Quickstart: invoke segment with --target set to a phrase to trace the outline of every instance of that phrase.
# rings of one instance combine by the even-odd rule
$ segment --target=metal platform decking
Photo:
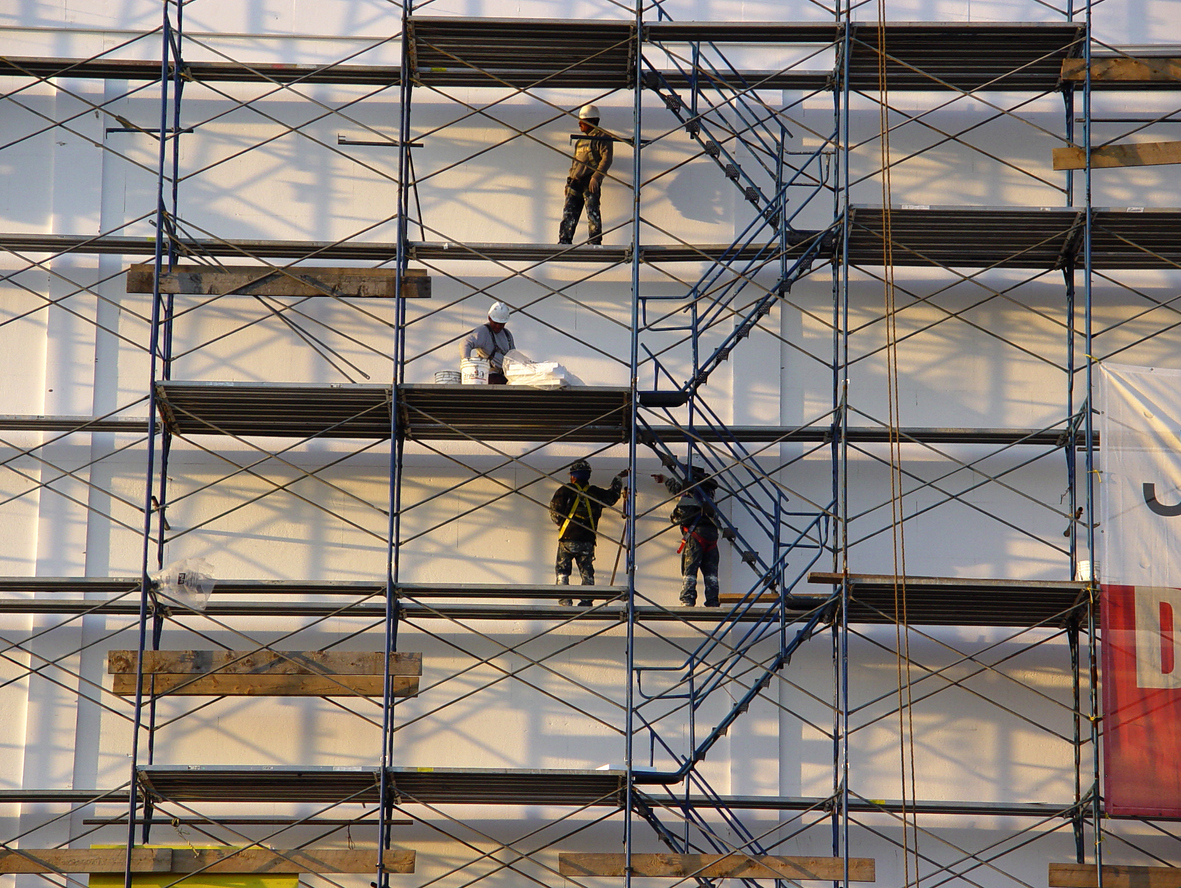
[[[221,766],[186,766],[154,765],[138,769],[139,781],[145,792],[157,800],[187,802],[265,802],[376,803],[379,799],[380,769],[375,767]],[[423,767],[386,769],[396,803],[453,804],[544,804],[568,806],[618,806],[623,803],[625,772],[619,771],[468,769]]]
[[[894,624],[898,610],[895,594],[896,580],[905,580],[905,615],[907,624],[942,626],[990,626],[1005,627],[1062,626],[1077,616],[1089,597],[1085,582],[974,579],[850,574],[849,623]],[[843,581],[840,573],[814,572],[807,577],[812,584],[835,585]]]
[[[408,47],[415,82],[429,87],[453,87],[627,89],[634,85],[635,22],[454,17],[416,17],[410,24]],[[889,90],[972,90],[981,88],[1045,92],[1059,88],[1062,59],[1081,56],[1082,25],[1074,23],[940,23],[893,22],[886,25],[887,76]],[[658,44],[701,42],[728,44],[841,45],[844,27],[834,23],[749,22],[743,23],[645,22],[644,40]],[[185,60],[185,77],[191,82],[319,83],[394,86],[401,82],[398,66],[275,64]],[[160,63],[148,60],[33,58],[8,57],[0,61],[0,76],[47,78],[67,77],[147,81],[159,79]],[[715,77],[730,88],[813,89],[831,88],[836,81],[831,70],[744,70],[719,72]],[[877,91],[879,83],[876,23],[853,23],[849,69],[850,85],[854,90]],[[666,72],[666,77],[679,86],[680,72]]]
[[[521,386],[406,385],[398,388],[399,431],[411,440],[545,440],[604,443],[628,441],[630,390],[607,387],[575,387],[553,391]],[[161,382],[156,389],[166,427],[177,435],[216,435],[308,438],[317,437],[380,439],[391,437],[391,387],[379,385]]]
[[[398,249],[390,242],[360,242],[178,239],[173,241],[181,258],[243,259],[253,257],[277,260],[310,260],[316,262],[348,260],[381,263],[394,262]],[[423,262],[456,261],[527,262],[556,261],[615,265],[631,261],[632,247],[519,243],[460,243],[440,242],[410,242],[406,253],[411,260]],[[154,256],[154,239],[150,237],[0,233],[0,248],[17,253]],[[712,262],[722,259],[774,259],[780,255],[778,244],[758,245],[740,248],[726,244],[654,244],[640,247],[640,261],[647,264],[683,262]],[[799,231],[790,233],[786,256],[793,257],[802,253],[802,246],[823,232]]]
[[[1067,207],[954,207],[898,207],[890,210],[895,266],[995,267],[1051,270],[1061,268],[1069,261],[1082,265],[1082,209]],[[1181,209],[1100,208],[1093,211],[1092,261],[1096,269],[1174,269],[1181,265]],[[411,243],[409,257],[424,262],[455,261],[523,262],[564,261],[616,265],[630,261],[631,249],[623,246],[570,246],[554,244],[445,244],[441,243]],[[177,241],[181,256],[235,258],[253,256],[279,260],[390,262],[397,256],[394,243],[263,241]],[[151,238],[0,233],[0,248],[17,253],[152,255],[155,247]],[[729,245],[653,245],[641,247],[641,262],[652,264],[766,258],[769,262],[779,255],[777,247],[760,245],[737,252]],[[849,262],[866,267],[882,264],[883,210],[872,205],[850,208]],[[796,232],[785,254],[792,258],[821,231]],[[817,261],[828,261],[833,256],[833,244],[825,243],[817,253]]]
[[[895,208],[889,212],[895,266],[938,266],[980,268],[1060,269],[1070,262],[1080,268],[1083,262],[1083,209],[1063,207],[1026,208],[945,207]],[[1098,208],[1093,210],[1092,263],[1095,269],[1174,269],[1181,265],[1181,209]],[[850,209],[849,259],[852,264],[871,266],[883,264],[884,213],[880,207],[857,206]]]
[[[908,622],[916,625],[967,626],[1059,626],[1067,622],[1087,600],[1087,584],[1082,582],[906,577]],[[626,622],[626,604],[615,600],[626,594],[625,586],[593,586],[596,604],[592,609],[556,605],[557,598],[582,596],[579,586],[560,587],[549,584],[407,584],[401,584],[399,606],[403,620],[454,619]],[[218,580],[211,600],[202,613],[174,608],[173,617],[322,617],[331,615],[380,621],[385,615],[385,584],[365,581],[338,582]],[[0,613],[138,615],[140,582],[133,578],[44,578],[0,577]],[[894,576],[850,574],[852,590],[848,621],[857,624],[894,623]],[[730,609],[684,608],[670,600],[667,607],[639,603],[635,609],[637,622],[715,622]],[[793,596],[788,601],[788,617],[798,620],[826,602],[828,592]],[[830,586],[841,582],[841,574],[812,571],[809,583]],[[745,622],[764,618],[768,607],[758,603],[733,619]],[[40,592],[42,597],[30,598],[9,596]],[[104,595],[108,598],[80,598],[86,593]],[[298,595],[312,600],[292,601]]]

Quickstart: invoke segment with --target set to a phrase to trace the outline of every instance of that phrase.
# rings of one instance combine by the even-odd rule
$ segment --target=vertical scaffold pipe
[[[1091,45],[1093,1],[1086,0],[1084,36],[1083,131],[1085,208],[1084,237],[1084,334],[1086,354],[1086,395],[1084,424],[1086,463],[1086,508],[1087,550],[1092,562],[1096,562],[1095,545],[1095,467],[1093,433],[1094,362],[1092,301],[1093,289],[1092,233],[1093,217],[1091,146],[1092,138],[1091,126],[1092,104]],[[1095,619],[1096,609],[1096,578],[1092,576],[1088,609],[1089,700],[1091,720],[1092,772],[1091,808],[1098,888],[1103,888],[1102,830],[1100,784],[1101,767],[1099,725],[1097,628]]]
[[[624,819],[625,888],[631,888],[632,838],[632,814],[634,806],[634,757],[635,697],[633,679],[635,660],[635,538],[637,470],[636,466],[638,397],[637,392],[639,351],[640,221],[642,126],[642,90],[644,36],[643,31],[643,0],[635,0],[633,119],[632,251],[630,272],[631,282],[631,328],[629,361],[630,413],[628,451],[629,479],[626,504],[625,533],[627,549],[627,611],[625,688],[625,794],[623,815]]]
[[[148,569],[152,540],[151,524],[153,513],[152,502],[154,490],[157,408],[155,384],[158,371],[161,344],[160,277],[164,253],[164,234],[167,211],[165,206],[164,187],[168,143],[166,136],[169,114],[169,61],[172,51],[170,10],[166,4],[163,9],[160,80],[161,86],[160,121],[158,144],[153,280],[149,338],[149,368],[147,457],[143,514],[139,614],[137,649],[136,687],[132,725],[132,744],[130,769],[127,847],[124,870],[124,888],[131,888],[131,852],[135,840],[140,737],[144,721],[143,702],[143,666],[147,635],[148,607],[150,584]]]
[[[850,141],[849,62],[852,50],[852,0],[838,11],[838,24],[842,25],[839,41],[838,87],[833,90],[834,120],[838,142],[834,189],[834,218],[840,222],[840,258],[833,262],[833,353],[832,400],[835,431],[831,443],[833,520],[839,523],[834,556],[834,569],[842,574],[839,626],[834,639],[834,657],[837,674],[834,734],[834,791],[837,798],[832,827],[833,854],[843,858],[843,882],[847,887],[850,881],[849,858],[848,665],[848,530],[846,520],[848,513],[847,380],[848,356],[849,256],[848,247],[850,231],[849,145]]]
[[[400,23],[402,46],[400,65],[399,95],[400,111],[396,213],[395,319],[390,395],[390,435],[386,569],[383,686],[382,741],[379,787],[379,837],[377,861],[377,876],[379,888],[389,888],[389,875],[385,866],[385,853],[390,849],[392,836],[391,823],[394,793],[390,781],[390,770],[393,766],[395,701],[390,670],[390,653],[396,649],[400,606],[397,597],[397,584],[399,577],[400,502],[403,449],[398,432],[399,385],[404,381],[405,337],[405,277],[407,266],[410,148],[410,116],[412,92],[412,73],[410,69],[409,27],[413,10],[413,0],[403,3]]]

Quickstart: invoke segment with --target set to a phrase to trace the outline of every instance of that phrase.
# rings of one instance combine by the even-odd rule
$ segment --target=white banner
[[[1157,587],[1181,587],[1181,370],[1100,364],[1099,419],[1101,470],[1097,487],[1101,508],[1099,518],[1103,541],[1099,579],[1105,584]]]

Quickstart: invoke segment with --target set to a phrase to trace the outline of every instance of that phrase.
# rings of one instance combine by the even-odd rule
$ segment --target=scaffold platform
[[[1024,627],[1060,627],[1079,619],[1088,599],[1088,583],[1080,581],[1045,581],[953,578],[849,574],[848,622],[865,624],[893,624],[897,622],[918,625]],[[811,584],[838,586],[844,581],[843,573],[811,572],[807,578]],[[1098,596],[1092,605],[1098,610]]]
[[[138,780],[144,792],[157,801],[198,802],[302,802],[372,804],[379,802],[381,768],[374,767],[226,766],[189,766],[153,765],[137,769]],[[567,806],[620,806],[623,802],[626,773],[620,770],[530,770],[399,767],[386,769],[390,792],[397,804],[545,804]]]

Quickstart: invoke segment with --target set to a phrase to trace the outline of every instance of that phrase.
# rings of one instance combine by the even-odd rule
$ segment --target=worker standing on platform
[[[697,599],[697,575],[700,570],[703,581],[706,607],[719,607],[719,532],[713,496],[719,485],[702,467],[692,467],[689,483],[683,483],[675,477],[654,476],[659,483],[664,483],[669,492],[681,496],[670,517],[672,523],[681,527],[682,539],[678,551],[681,556],[682,585],[680,595],[680,604],[695,607]]]
[[[588,242],[593,245],[601,245],[602,227],[600,200],[602,182],[613,161],[613,136],[598,127],[600,112],[596,105],[586,104],[579,110],[579,129],[588,138],[579,138],[574,144],[574,157],[565,188],[565,200],[558,243],[570,245],[585,204],[588,226]]]
[[[512,334],[505,326],[512,311],[502,302],[495,302],[490,309],[487,323],[476,328],[466,337],[461,346],[462,359],[469,360],[473,353],[489,361],[489,369],[488,380],[489,384],[508,384],[502,365],[504,355],[515,347]]]
[[[591,467],[586,460],[578,460],[570,466],[570,482],[560,487],[553,496],[549,505],[551,520],[559,527],[555,567],[557,584],[568,586],[573,562],[577,562],[583,587],[595,585],[594,560],[598,524],[604,507],[613,505],[619,500],[623,490],[623,480],[628,473],[626,468],[615,476],[609,488],[605,489],[590,484]],[[592,599],[584,597],[579,602],[580,606],[591,606]],[[571,598],[560,599],[560,604],[568,606],[573,603]]]

